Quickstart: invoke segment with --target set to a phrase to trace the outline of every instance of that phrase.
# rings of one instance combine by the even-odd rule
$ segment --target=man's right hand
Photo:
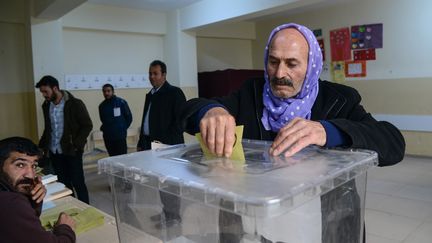
[[[65,224],[71,227],[73,231],[74,229],[75,231],[75,220],[67,214],[63,212],[59,215],[56,225],[58,225]]]
[[[233,146],[235,142],[235,127],[236,125],[234,117],[230,115],[228,111],[221,107],[216,107],[207,111],[204,116],[200,122],[200,130],[202,137],[203,141],[211,153],[212,153],[218,156],[230,157],[232,153]]]

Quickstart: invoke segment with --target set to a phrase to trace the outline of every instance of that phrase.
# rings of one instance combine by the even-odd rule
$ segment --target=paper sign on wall
[[[340,83],[343,83],[345,80],[345,62],[343,61],[338,61],[336,62],[332,62],[331,65],[331,69],[332,77],[333,81]]]
[[[116,89],[142,88],[152,88],[148,78],[148,74],[96,74],[98,75],[90,74],[67,74],[65,76],[66,90],[93,90],[95,89],[100,90],[103,85],[107,83],[111,84]]]
[[[345,76],[348,77],[365,77],[366,75],[366,61],[362,60],[360,61],[349,61],[345,62]]]

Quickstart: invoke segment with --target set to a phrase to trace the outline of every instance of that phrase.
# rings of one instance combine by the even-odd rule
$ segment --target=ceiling
[[[149,10],[160,11],[164,12],[182,8],[197,2],[201,1],[203,0],[88,0],[88,2],[92,3],[110,5],[121,7],[138,9]]]
[[[138,9],[154,11],[165,12],[171,11],[176,9],[180,9],[192,4],[199,2],[204,0],[87,0],[87,2],[98,4],[110,5],[118,7]],[[305,6],[292,9],[284,10],[273,9],[271,12],[259,13],[248,16],[244,16],[243,20],[255,22],[258,21],[263,21],[271,19],[285,17],[291,15],[309,11],[327,7],[333,5],[356,1],[361,1],[359,0],[320,0],[315,3],[311,4]]]

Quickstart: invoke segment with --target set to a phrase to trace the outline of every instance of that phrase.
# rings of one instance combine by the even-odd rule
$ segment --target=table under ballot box
[[[204,155],[198,144],[181,145],[101,159],[98,164],[99,171],[108,175],[112,192],[120,241],[124,243],[139,242],[127,235],[131,228],[151,235],[165,242],[201,242],[205,243],[232,242],[310,242],[353,243],[363,241],[364,209],[367,169],[377,165],[377,156],[375,152],[364,150],[338,150],[322,149],[314,146],[308,147],[291,157],[271,156],[267,153],[271,142],[248,140],[242,140],[245,161],[208,157]],[[181,207],[173,207],[173,213],[178,213],[182,219],[173,225],[163,224],[163,211],[170,212],[170,205],[177,205]],[[172,203],[159,199],[164,195],[171,195]],[[161,215],[160,222],[154,222],[155,215]]]

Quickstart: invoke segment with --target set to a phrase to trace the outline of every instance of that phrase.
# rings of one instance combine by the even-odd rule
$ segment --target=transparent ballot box
[[[310,242],[349,243],[362,242],[364,222],[364,207],[366,184],[366,173],[369,168],[377,165],[377,153],[365,150],[333,150],[310,146],[291,157],[272,157],[268,153],[271,142],[248,140],[242,140],[245,161],[240,161],[204,156],[198,144],[181,145],[101,159],[98,163],[99,171],[108,175],[112,192],[120,243],[141,242],[140,238],[133,238],[129,232],[141,232],[163,242],[201,242],[205,243],[258,242]]]

